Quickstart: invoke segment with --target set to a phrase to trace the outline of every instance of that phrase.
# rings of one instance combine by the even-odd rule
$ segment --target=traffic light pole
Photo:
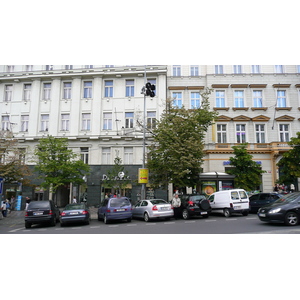
[[[145,133],[146,127],[146,88],[147,79],[146,72],[146,66],[145,64],[144,75],[144,102],[143,121],[143,154],[142,167],[144,170],[145,166],[146,144],[146,131]],[[142,183],[141,194],[141,199],[146,199],[146,184],[144,183]]]

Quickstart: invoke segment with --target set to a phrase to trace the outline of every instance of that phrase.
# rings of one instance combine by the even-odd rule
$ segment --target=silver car
[[[174,216],[174,213],[172,205],[166,201],[162,199],[152,199],[148,200],[139,200],[133,208],[132,215],[133,213],[133,218],[140,218],[145,219],[143,220],[147,222],[152,219],[161,218],[169,219]]]

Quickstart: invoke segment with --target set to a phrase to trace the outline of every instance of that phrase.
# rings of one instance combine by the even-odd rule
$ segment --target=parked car
[[[90,222],[90,212],[85,203],[81,203],[77,204],[78,203],[67,204],[66,206],[63,210],[60,215],[60,222],[61,226],[65,225],[67,223],[84,223],[88,225]]]
[[[145,221],[147,222],[153,219],[157,219],[162,218],[169,219],[174,216],[174,212],[171,204],[166,201],[162,199],[152,199],[148,200],[141,200],[137,202],[133,208],[132,213],[134,218],[141,218]]]
[[[201,216],[205,218],[209,217],[209,216],[211,212],[211,206],[209,202],[204,194],[182,194],[184,195],[179,195],[181,202],[180,210],[182,217],[186,220],[193,216]]]
[[[105,224],[109,223],[112,220],[126,220],[131,223],[132,217],[132,207],[130,202],[128,198],[126,197],[116,197],[118,198],[114,198],[104,199],[103,201],[100,205],[98,209],[98,218],[99,222],[102,218]]]
[[[210,202],[213,212],[218,212],[223,213],[225,217],[230,217],[234,213],[241,213],[245,216],[247,216],[249,212],[249,199],[247,194],[245,190],[241,189],[233,189],[229,190],[225,190],[216,192],[210,195],[208,199]]]
[[[275,222],[284,223],[287,225],[294,226],[299,223],[300,213],[300,192],[291,193],[286,195],[280,195],[280,198],[274,202],[263,207],[258,210],[258,216],[261,221],[268,222]]]
[[[50,200],[44,200],[42,201],[31,201],[28,206],[27,210],[25,214],[25,226],[26,228],[30,228],[32,224],[43,224],[47,223],[53,226],[55,226],[59,219],[60,212],[58,207]]]
[[[249,212],[252,213],[257,213],[259,208],[275,201],[281,197],[281,195],[277,193],[258,193],[249,197]]]

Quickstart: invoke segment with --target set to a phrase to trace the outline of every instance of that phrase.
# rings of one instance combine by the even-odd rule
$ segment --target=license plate
[[[207,214],[207,212],[201,212],[201,215]]]
[[[43,215],[43,212],[34,212],[33,215]]]
[[[115,210],[119,212],[120,211],[125,211],[125,209],[119,209]]]
[[[76,215],[80,213],[77,212],[70,212],[70,215]]]
[[[167,207],[162,207],[161,210],[169,210],[169,208]]]
[[[266,214],[264,213],[260,213],[259,216],[262,217],[266,217]]]
[[[234,209],[237,210],[241,209],[241,206],[235,206]]]

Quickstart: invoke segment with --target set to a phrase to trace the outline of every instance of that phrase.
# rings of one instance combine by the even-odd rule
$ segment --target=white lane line
[[[195,221],[186,221],[183,223],[195,223]]]
[[[129,227],[136,226],[138,225],[136,224],[128,224],[127,226]]]
[[[167,225],[171,224],[175,224],[175,222],[165,222],[163,223]]]
[[[234,221],[238,219],[230,218],[229,219],[225,219],[225,221]]]
[[[91,229],[100,228],[100,226],[90,226]]]
[[[54,229],[58,231],[59,230],[64,230],[64,228],[58,228]]]
[[[17,228],[19,229],[15,229],[7,232],[12,232],[13,233],[23,229],[25,228]]]
[[[146,223],[146,225],[156,225],[158,223]]]
[[[113,227],[111,228],[118,227],[119,227],[119,225],[110,225],[107,227]]]
[[[218,220],[213,219],[211,220],[205,220],[205,222],[213,222]]]
[[[254,219],[258,219],[258,217],[250,217],[245,219],[249,220]]]
[[[74,228],[70,228],[73,229],[82,229],[82,227],[72,227]]]

